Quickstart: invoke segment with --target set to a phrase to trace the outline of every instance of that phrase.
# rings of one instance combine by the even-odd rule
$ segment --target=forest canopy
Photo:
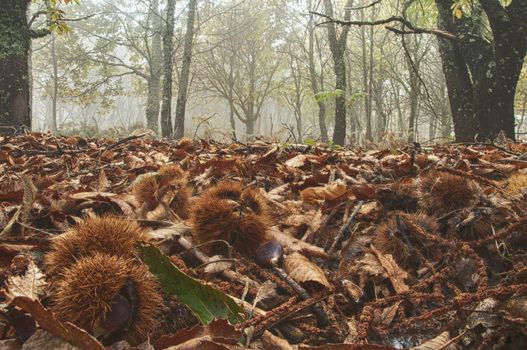
[[[224,140],[239,139],[260,135],[299,143],[306,140],[331,141],[339,144],[380,142],[387,137],[412,141],[442,140],[475,141],[492,140],[501,133],[512,139],[522,137],[527,104],[525,58],[527,35],[527,5],[525,0],[391,0],[371,1],[345,0],[260,1],[246,0],[207,1],[142,0],[132,2],[121,0],[87,0],[11,1],[4,3],[0,24],[3,33],[16,33],[0,40],[3,100],[0,107],[2,131],[23,126],[36,130],[92,135],[128,133],[135,129],[146,128],[163,137],[208,136]]]

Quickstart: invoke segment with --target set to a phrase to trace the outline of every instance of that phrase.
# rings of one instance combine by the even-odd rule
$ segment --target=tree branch
[[[361,26],[372,26],[388,24],[394,22],[400,23],[410,30],[393,30],[393,27],[388,27],[386,28],[400,34],[421,34],[431,34],[450,40],[457,40],[457,36],[455,34],[435,28],[425,28],[416,26],[401,16],[393,16],[383,19],[372,21],[363,21],[339,20],[322,13],[311,11],[309,12],[313,14],[327,19],[327,21],[317,24],[317,26],[329,23],[334,23],[345,26],[350,26],[354,25]]]

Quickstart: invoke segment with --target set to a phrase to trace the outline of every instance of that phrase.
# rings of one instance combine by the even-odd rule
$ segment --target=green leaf
[[[222,292],[210,286],[203,284],[187,275],[181,271],[163,254],[154,246],[150,244],[141,244],[139,247],[143,255],[144,262],[149,266],[151,272],[156,276],[164,291],[176,297],[178,301],[186,305],[194,314],[199,319],[202,324],[207,325],[217,319],[226,319],[232,324],[241,323],[244,319],[243,309],[239,306],[228,296]]]

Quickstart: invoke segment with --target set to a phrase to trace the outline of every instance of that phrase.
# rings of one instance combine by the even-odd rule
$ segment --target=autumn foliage
[[[29,346],[52,335],[61,342],[99,350],[120,340],[125,347],[242,349],[242,332],[249,330],[253,348],[291,348],[314,349],[330,342],[343,349],[393,349],[402,347],[484,349],[495,343],[499,349],[523,349],[525,344],[527,243],[526,169],[522,144],[440,145],[417,148],[413,145],[399,149],[336,149],[326,146],[282,145],[258,140],[251,143],[226,145],[208,141],[155,141],[136,136],[119,141],[33,134],[0,138],[0,314],[0,341]],[[245,317],[234,326],[219,320],[200,327],[186,304],[174,298],[148,268],[137,242],[147,242],[188,276],[231,297],[243,306]],[[256,250],[269,240],[281,255],[272,265],[257,264]],[[320,326],[324,317],[329,326]]]

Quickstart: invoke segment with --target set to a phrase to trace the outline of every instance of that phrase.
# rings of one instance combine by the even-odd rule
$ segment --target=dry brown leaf
[[[315,204],[324,201],[336,200],[336,199],[340,198],[344,199],[347,195],[348,190],[346,184],[341,180],[337,180],[331,184],[328,184],[322,187],[312,187],[304,189],[300,193],[302,200],[307,203]]]
[[[307,258],[301,254],[296,252],[289,255],[285,258],[284,265],[285,269],[289,276],[298,282],[302,283],[307,282],[316,282],[328,288],[331,288],[331,285],[327,279],[323,270]]]
[[[374,201],[373,202],[369,202],[363,205],[359,211],[359,213],[358,214],[362,216],[367,216],[373,214],[376,210],[380,209],[378,207],[378,202]]]
[[[98,191],[103,191],[109,187],[109,182],[106,175],[104,171],[104,169],[101,169],[98,180],[98,188],[97,186]]]
[[[354,283],[346,279],[344,279],[343,281],[342,279],[342,284],[345,290],[352,299],[353,301],[358,302],[364,293],[362,289]]]
[[[270,240],[275,240],[279,242],[283,246],[286,253],[304,251],[309,252],[317,256],[328,256],[322,248],[302,241],[287,235],[281,232],[276,226],[272,226],[267,233]]]
[[[386,326],[389,326],[392,322],[396,315],[398,308],[402,301],[399,301],[387,307],[382,309],[382,311],[378,310],[379,312],[376,312],[374,316],[374,323],[379,324]]]
[[[47,331],[42,329],[38,329],[22,346],[21,350],[37,350],[35,349],[44,350],[78,350],[79,348],[54,335]]]
[[[300,168],[304,166],[306,163],[308,159],[308,156],[303,154],[300,154],[288,160],[284,163],[285,165],[296,168]]]
[[[10,300],[11,305],[18,307],[31,314],[34,319],[38,322],[39,326],[54,335],[65,340],[71,344],[83,350],[106,350],[93,336],[69,322],[63,323],[58,320],[50,311],[43,307],[41,303],[26,296],[18,296],[14,297],[8,295]]]
[[[382,266],[379,261],[374,255],[370,253],[366,253],[363,257],[356,261],[356,266],[357,270],[365,273],[371,275],[369,276],[388,278],[388,276],[386,272]]]
[[[154,346],[155,350],[191,350],[195,349],[208,350],[223,350],[242,349],[236,345],[241,337],[241,332],[234,330],[236,329],[225,320],[215,320],[207,326],[197,325],[191,328],[183,329],[172,335],[167,335],[161,336]]]
[[[9,276],[7,280],[7,288],[10,294],[14,296],[24,296],[28,297],[32,299],[38,299],[38,295],[42,294],[43,290],[47,284],[45,280],[45,276],[32,260],[30,260],[25,274],[21,276]]]
[[[416,347],[411,348],[411,350],[443,350],[450,340],[450,336],[448,332],[446,331],[436,337]]]
[[[3,350],[20,350],[21,348],[21,346],[16,339],[8,339],[4,340],[0,340],[0,349]]]
[[[265,350],[294,350],[298,348],[298,346],[294,346],[290,344],[287,340],[279,337],[266,330],[263,334],[262,337],[262,342]]]
[[[35,201],[37,190],[33,183],[31,179],[28,175],[22,175],[24,192],[21,211],[19,219],[20,223],[26,223],[29,217],[29,215]]]
[[[374,254],[379,261],[381,266],[383,267],[395,290],[398,293],[404,292],[409,290],[409,288],[404,281],[408,276],[407,272],[400,268],[395,261],[391,255],[386,255],[382,254],[379,250],[372,245],[371,249]]]

